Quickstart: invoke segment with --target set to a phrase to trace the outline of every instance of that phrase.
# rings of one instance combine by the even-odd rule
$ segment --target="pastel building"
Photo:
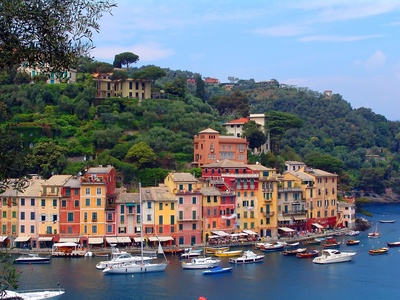
[[[177,225],[178,229],[176,233],[171,235],[176,239],[179,245],[186,244],[186,245],[193,244],[199,244],[202,240],[203,223],[202,212],[202,195],[198,186],[199,184],[197,179],[190,173],[169,173],[164,182],[165,186],[174,194],[177,201]]]
[[[59,210],[59,218],[60,236],[59,242],[71,242],[80,243],[80,228],[81,218],[80,213],[81,201],[80,197],[81,191],[80,192],[81,187],[80,180],[77,176],[71,176],[65,183],[61,188],[61,200]]]
[[[200,132],[194,138],[194,160],[193,164],[196,166],[201,166],[221,160],[228,160],[240,162],[247,164],[247,141],[243,138],[228,136],[221,136],[218,131],[209,128]]]
[[[115,211],[116,219],[117,232],[111,236],[107,230],[106,240],[108,244],[130,244],[134,238],[136,242],[140,242],[140,204],[139,193],[132,193],[122,192],[118,194],[116,201],[116,207]]]

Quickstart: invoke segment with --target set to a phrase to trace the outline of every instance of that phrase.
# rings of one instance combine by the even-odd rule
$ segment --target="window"
[[[66,207],[67,200],[66,202],[66,200],[62,200],[61,203],[61,207]]]
[[[90,206],[90,199],[88,198],[86,199],[85,200],[85,204],[87,207]]]
[[[51,220],[52,218],[52,222],[56,222],[58,219],[58,215],[57,214],[53,214]]]
[[[163,227],[159,227],[159,233],[163,233]]]
[[[74,203],[74,205],[75,207],[79,207],[79,200],[75,200]]]
[[[86,211],[84,214],[84,221],[88,221],[87,220],[88,213]]]
[[[25,206],[25,198],[21,198],[21,206]]]
[[[53,207],[57,207],[57,199],[53,199]]]
[[[3,218],[7,218],[7,211],[4,211],[2,212]]]
[[[197,219],[197,215],[196,211],[192,211],[192,219],[195,220]]]
[[[107,233],[112,233],[113,232],[112,227],[112,225],[107,225]]]
[[[97,233],[97,225],[92,225],[92,232],[93,234]]]
[[[31,206],[35,206],[35,199],[31,199]]]
[[[21,220],[25,220],[25,212],[21,212],[20,214],[20,218]]]
[[[173,215],[171,215],[170,221],[171,225],[174,225],[175,223],[175,216]]]
[[[36,226],[32,225],[30,227],[30,233],[33,234],[35,233],[35,227]]]
[[[176,204],[172,202],[171,205],[171,210],[174,210],[174,204]]]
[[[102,193],[102,189],[101,188],[97,188],[96,191],[96,192],[97,195],[101,195]]]
[[[48,234],[52,234],[52,227],[51,226],[47,226],[46,234],[47,233]]]
[[[72,227],[70,226],[68,226],[67,229],[68,234],[72,234]]]
[[[92,212],[92,221],[97,221],[97,212]]]
[[[180,232],[181,231],[183,230],[183,224],[179,224],[178,228]]]
[[[179,211],[179,220],[183,220],[183,211]]]
[[[210,203],[211,201],[211,197],[209,196],[207,196],[207,203]]]
[[[183,204],[183,197],[179,197],[179,204]]]
[[[73,218],[73,213],[72,212],[68,212],[67,218],[68,222],[73,222],[74,221]]]
[[[21,225],[20,227],[20,231],[21,233],[25,233],[25,225]]]
[[[198,224],[194,223],[192,225],[192,230],[196,230],[197,226],[196,225]]]
[[[35,220],[35,212],[30,212],[30,220]]]
[[[85,195],[90,195],[90,188],[85,188]]]
[[[46,203],[45,199],[41,199],[41,206],[44,207],[45,207],[45,201]]]
[[[152,221],[151,214],[147,214],[147,221]]]
[[[97,204],[96,204],[99,208],[102,204],[101,198],[97,198],[96,201]]]
[[[17,217],[17,213],[18,212],[14,211],[12,213],[12,218],[16,218]]]
[[[193,197],[192,200],[192,204],[196,204],[196,197]]]
[[[121,215],[120,218],[120,223],[123,224],[125,220],[125,216],[123,215]]]
[[[163,225],[163,216],[159,216],[159,225]]]
[[[147,208],[150,209],[152,208],[152,203],[148,201],[147,204]]]
[[[107,221],[112,221],[113,219],[113,214],[111,213],[107,213]]]
[[[79,195],[79,189],[75,189],[74,192],[75,195]]]
[[[125,207],[126,206],[122,205],[120,207],[120,213],[123,214],[125,213]]]
[[[87,225],[85,225],[84,228],[84,233],[87,234]]]
[[[12,233],[15,234],[16,234],[16,225],[12,225]]]
[[[163,203],[159,203],[159,210],[163,210]]]

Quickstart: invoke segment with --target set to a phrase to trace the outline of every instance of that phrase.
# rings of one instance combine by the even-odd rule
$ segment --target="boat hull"
[[[31,259],[30,259],[29,258],[25,259],[15,259],[14,262],[16,264],[49,264],[51,260],[50,258]]]
[[[390,247],[400,247],[400,242],[387,242],[387,246]]]
[[[204,275],[212,275],[224,273],[231,272],[233,268],[234,267],[218,268],[218,267],[210,270],[204,271],[201,273]]]
[[[236,251],[232,251],[218,252],[214,253],[215,256],[220,257],[230,257],[237,256],[241,255],[242,251],[240,250]]]
[[[207,258],[200,258],[196,259],[197,258],[193,259],[189,262],[182,262],[182,269],[208,269],[216,267],[220,265],[221,260],[217,259]]]
[[[112,266],[108,267],[103,270],[103,273],[108,274],[131,274],[142,273],[159,272],[163,272],[167,266],[166,262],[159,264],[127,264]]]
[[[313,263],[320,264],[329,264],[347,262],[351,261],[356,254],[356,252],[352,252],[342,253],[338,251],[328,251],[324,250],[326,251],[322,251],[322,255],[313,259]]]

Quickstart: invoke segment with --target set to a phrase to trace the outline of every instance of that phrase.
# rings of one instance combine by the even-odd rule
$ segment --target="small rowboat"
[[[347,246],[358,245],[360,242],[360,240],[348,240],[346,243]]]
[[[291,250],[287,250],[283,251],[283,254],[287,256],[291,255],[295,255],[299,253],[303,253],[306,252],[307,249],[305,248],[297,248],[299,249]]]
[[[210,275],[223,273],[230,272],[232,271],[233,267],[227,267],[223,268],[220,266],[219,266],[212,269],[208,270],[202,272],[203,275]]]
[[[341,243],[339,242],[332,242],[330,243],[326,243],[322,244],[322,247],[325,249],[337,248],[340,247]]]
[[[233,250],[229,251],[225,251],[219,252],[214,253],[215,256],[220,257],[229,257],[238,256],[242,254],[242,250]]]
[[[388,252],[389,248],[387,247],[383,247],[381,248],[373,249],[369,250],[369,254],[371,255],[375,255],[386,254]]]
[[[318,250],[313,250],[309,252],[299,253],[296,254],[296,257],[301,258],[309,258],[318,256],[319,252]]]
[[[387,246],[390,247],[400,247],[400,242],[387,242]]]

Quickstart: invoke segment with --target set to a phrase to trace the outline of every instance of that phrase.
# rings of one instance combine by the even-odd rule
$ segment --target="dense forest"
[[[105,72],[111,67],[87,60],[80,63],[77,83],[45,84],[43,78],[32,83],[30,79],[17,73],[0,73],[0,123],[3,136],[2,151],[8,147],[4,145],[22,142],[21,153],[29,162],[27,169],[17,171],[19,177],[23,171],[27,174],[39,174],[46,178],[54,174],[79,174],[92,165],[112,165],[116,167],[121,183],[128,184],[139,180],[147,186],[159,184],[170,170],[188,171],[193,157],[193,136],[203,129],[210,127],[224,134],[223,122],[255,113],[265,113],[270,121],[267,129],[271,132],[272,152],[254,156],[252,150],[266,139],[249,124],[243,133],[250,142],[249,160],[283,171],[284,160],[300,160],[312,167],[319,168],[338,174],[340,187],[344,192],[353,189],[370,190],[381,194],[389,187],[399,194],[400,162],[399,154],[400,140],[400,122],[392,122],[366,108],[355,109],[338,94],[329,96],[304,88],[290,87],[273,80],[261,85],[251,80],[241,80],[231,77],[229,90],[225,84],[207,85],[200,74],[187,71],[164,69],[153,66],[147,66],[115,72],[115,79],[132,78],[148,78],[152,80],[152,93],[169,95],[163,99],[146,99],[139,104],[138,99],[120,97],[101,99],[96,98],[96,88],[90,73],[105,66]],[[194,78],[196,83],[187,83],[188,78]],[[192,173],[199,174],[199,169],[190,169]]]

